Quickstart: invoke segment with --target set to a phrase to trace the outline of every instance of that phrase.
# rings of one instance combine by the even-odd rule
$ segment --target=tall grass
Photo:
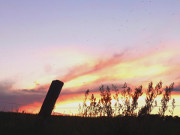
[[[103,85],[99,87],[100,98],[97,102],[97,100],[94,94],[89,95],[90,91],[91,90],[87,90],[85,93],[84,101],[82,106],[79,106],[79,112],[83,115],[81,116],[89,117],[106,116],[108,117],[121,115],[126,116],[143,116],[151,114],[152,110],[156,107],[157,107],[157,103],[156,99],[158,95],[159,96],[162,95],[161,104],[159,108],[158,115],[163,116],[165,115],[165,113],[168,109],[168,102],[170,101],[171,97],[171,91],[172,93],[174,87],[174,83],[171,84],[164,89],[162,87],[162,83],[161,81],[155,85],[155,87],[154,88],[153,82],[150,82],[146,91],[145,92],[145,105],[143,106],[138,110],[138,99],[142,96],[143,92],[143,86],[136,87],[134,90],[127,86],[127,82],[120,88],[119,88],[115,85],[109,86],[105,86]],[[172,116],[174,111],[175,105],[175,99],[173,99],[172,102],[172,108],[168,110]],[[112,104],[112,103],[112,99],[114,99],[116,103]],[[90,104],[87,104],[87,101],[90,101]],[[113,95],[112,93],[113,90]]]

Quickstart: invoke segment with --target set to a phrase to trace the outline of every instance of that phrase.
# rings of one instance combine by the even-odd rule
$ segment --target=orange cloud
[[[40,102],[36,102],[22,106],[18,109],[19,112],[32,113],[36,114],[39,113],[40,109],[42,103]]]
[[[102,84],[106,84],[115,83],[122,84],[125,82],[127,82],[133,86],[143,85],[146,86],[151,80],[155,83],[161,80],[163,81],[164,85],[168,85],[173,82],[178,83],[180,82],[180,70],[179,72],[180,60],[176,58],[179,57],[178,46],[171,47],[169,44],[169,47],[159,47],[159,49],[143,50],[145,52],[139,53],[140,52],[126,51],[119,55],[115,55],[111,58],[107,59],[95,60],[97,59],[92,59],[87,62],[83,63],[79,66],[72,67],[72,69],[63,77],[59,77],[59,79],[65,82],[63,89],[56,105],[55,111],[63,113],[63,107],[72,107],[76,106],[83,101],[84,94],[82,92],[89,88],[97,92],[97,87]],[[47,91],[49,86],[49,85],[44,85],[43,87],[38,86],[34,91],[40,91],[38,90]],[[29,106],[29,110],[32,110]],[[176,95],[178,94],[173,94]],[[37,110],[39,109],[34,109]]]
[[[121,54],[122,55],[115,56],[111,58],[106,60],[96,61],[96,60],[80,66],[76,67],[73,69],[65,76],[61,79],[65,82],[65,88],[72,88],[81,87],[85,85],[96,85],[94,84],[98,82],[101,83],[108,81],[113,83],[113,81],[122,81],[122,83],[125,81],[131,83],[132,80],[133,84],[136,78],[136,84],[139,80],[140,82],[145,81],[154,81],[156,82],[161,80],[166,82],[169,83],[168,81],[168,77],[169,73],[175,74],[179,73],[178,68],[177,68],[180,64],[174,65],[172,59],[175,59],[178,54],[177,48],[170,49],[168,48],[163,49],[163,48],[160,50],[154,50],[156,51],[149,50],[145,52],[141,55],[134,53],[134,55],[129,56],[127,51]]]

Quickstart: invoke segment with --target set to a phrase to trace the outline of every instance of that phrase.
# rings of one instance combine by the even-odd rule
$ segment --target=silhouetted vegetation
[[[171,97],[171,93],[173,89],[174,85],[174,83],[172,83],[168,88],[168,85],[165,89],[165,93],[164,91],[163,98],[161,100],[161,105],[162,105],[160,109],[159,110],[159,114],[163,116],[164,116],[165,112],[166,111],[168,107],[167,103],[168,103]],[[175,101],[174,100],[172,104],[173,108],[171,111],[172,115],[173,113],[173,111],[175,107],[174,105]]]
[[[150,82],[147,90],[146,93],[145,106],[141,108],[139,112],[139,116],[146,115],[150,114],[154,106],[153,104],[155,99],[157,96],[162,94],[162,82],[159,82],[155,87],[154,89],[153,84],[154,83]],[[155,105],[156,107],[156,104]]]
[[[128,87],[126,82],[119,90],[116,85],[112,85],[111,87],[103,85],[99,87],[99,91],[101,97],[98,102],[97,100],[94,95],[95,94],[91,94],[91,96],[89,100],[91,104],[87,105],[88,96],[90,91],[89,89],[85,93],[85,98],[83,104],[83,106],[79,108],[82,115],[83,116],[91,116],[89,117],[96,116],[109,116],[107,117],[114,116],[122,115],[125,116],[145,116],[151,114],[152,110],[156,107],[157,107],[157,103],[156,98],[162,94],[161,105],[158,113],[160,116],[164,116],[168,108],[168,105],[167,105],[171,98],[171,93],[173,90],[174,83],[171,84],[164,89],[162,87],[162,83],[161,81],[154,87],[152,82],[150,82],[146,91],[145,92],[145,105],[143,106],[138,110],[138,101],[139,97],[143,95],[143,89],[142,85],[138,87],[133,90],[129,87]],[[172,102],[172,108],[168,110],[172,116],[175,106],[175,99],[173,99]],[[114,98],[115,102],[112,106],[112,99]],[[112,92],[110,91],[114,91],[114,95],[112,97]]]

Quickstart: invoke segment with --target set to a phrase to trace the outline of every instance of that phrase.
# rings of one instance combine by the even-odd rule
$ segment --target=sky
[[[103,84],[113,84],[121,85],[125,82],[134,87],[142,84],[145,88],[151,80],[155,83],[161,80],[165,86],[175,81],[176,104],[180,104],[180,73],[179,69],[180,65],[180,55],[179,51],[180,47],[180,0],[112,0],[111,1],[105,0],[71,0],[67,1],[63,0],[33,0],[29,1],[17,0],[0,0],[0,102],[1,110],[9,108],[18,108],[15,106],[20,106],[22,110],[33,112],[38,112],[47,91],[52,80],[60,80],[65,83],[57,103],[58,107],[70,106],[83,101],[83,95],[85,90],[89,88],[96,92],[98,87]]]

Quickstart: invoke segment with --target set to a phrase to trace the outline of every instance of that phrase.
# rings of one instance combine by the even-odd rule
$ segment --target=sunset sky
[[[153,81],[155,83],[162,81],[164,87],[174,82],[175,86],[173,96],[176,100],[175,114],[180,116],[180,87],[180,7],[180,0],[112,0],[56,0],[32,0],[28,1],[18,0],[0,0],[0,110],[19,109],[29,112],[37,113],[39,110],[50,84],[52,80],[60,80],[64,82],[64,86],[62,90],[54,112],[69,113],[66,109],[57,109],[60,108],[71,108],[76,106],[83,101],[85,90],[89,89],[96,92],[101,84],[115,84],[120,87],[125,81],[130,87],[135,87],[142,84],[145,91],[149,82]]]

